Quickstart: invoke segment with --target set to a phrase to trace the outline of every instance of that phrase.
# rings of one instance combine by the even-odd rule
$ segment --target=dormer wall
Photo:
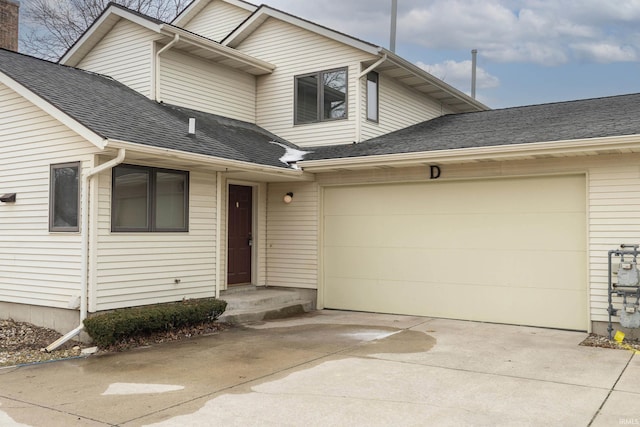
[[[251,11],[231,4],[221,0],[213,0],[193,18],[186,23],[180,25],[187,30],[219,42],[246,19],[251,13]]]

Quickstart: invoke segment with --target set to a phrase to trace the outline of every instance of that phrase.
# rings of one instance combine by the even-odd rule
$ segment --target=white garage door
[[[584,175],[511,179],[354,186],[325,188],[323,203],[323,287],[325,308],[417,315],[585,330],[587,325],[586,230],[586,196]]]

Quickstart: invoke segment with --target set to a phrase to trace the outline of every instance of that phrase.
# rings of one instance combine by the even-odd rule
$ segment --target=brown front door
[[[227,281],[228,285],[251,283],[251,278],[252,212],[252,187],[235,185],[230,185],[228,197],[228,250]]]

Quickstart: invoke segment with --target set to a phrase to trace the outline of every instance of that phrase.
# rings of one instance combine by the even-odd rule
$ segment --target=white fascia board
[[[508,160],[543,155],[559,155],[589,153],[600,150],[625,150],[634,149],[640,151],[640,135],[626,135],[618,136],[570,140],[565,140],[520,144],[516,144],[431,151],[354,157],[337,158],[333,159],[300,161],[296,164],[303,170],[313,173],[331,170],[339,168],[364,168],[382,166],[410,166],[427,162],[440,163],[451,163],[484,160]]]
[[[64,55],[58,62],[64,65],[75,66],[83,59],[76,57],[85,45],[89,44],[89,50],[93,48],[103,37],[98,32],[106,25],[111,25],[111,29],[115,24],[109,24],[115,18],[126,19],[150,30],[156,32],[160,32],[160,25],[134,13],[120,8],[116,6],[110,6],[85,32],[81,37]]]
[[[374,55],[379,55],[382,48],[373,45],[311,22],[268,7],[262,4],[259,9],[225,39],[222,44],[229,46],[234,46],[234,42],[239,39],[244,39],[252,32],[251,28],[255,22],[266,17],[272,17],[315,33]]]
[[[184,26],[190,21],[210,3],[214,0],[195,0],[177,16],[171,23],[178,26]],[[258,7],[254,5],[240,0],[221,0],[227,3],[246,10],[253,13]]]
[[[0,71],[0,83],[8,87],[58,121],[100,149],[104,149],[106,144],[105,139],[88,128],[47,101],[13,79]]]
[[[307,181],[315,179],[311,175],[300,170],[292,169],[287,169],[275,166],[261,165],[253,163],[211,156],[172,149],[157,147],[125,141],[114,139],[108,139],[105,146],[118,149],[124,148],[133,153],[141,153],[157,157],[162,160],[171,159],[182,160],[201,164],[222,170],[232,170],[246,172],[258,172],[280,177],[284,176],[301,180]]]
[[[490,110],[490,108],[482,103],[436,77],[424,70],[392,52],[385,49],[382,50],[388,56],[388,61],[405,70],[427,81],[441,90],[458,99],[477,108],[480,111]]]
[[[162,34],[170,36],[177,34],[180,36],[180,41],[192,44],[201,48],[206,49],[229,58],[250,66],[261,69],[266,73],[272,73],[276,66],[268,62],[258,59],[232,48],[226,46],[207,38],[188,31],[170,24],[163,24],[159,27]]]

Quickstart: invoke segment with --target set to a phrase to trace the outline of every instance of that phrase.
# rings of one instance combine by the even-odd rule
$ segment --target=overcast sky
[[[471,49],[478,49],[477,98],[493,108],[542,103],[640,92],[640,0],[398,0],[398,14],[396,52],[462,91],[469,93],[471,76]],[[391,0],[325,0],[321,2],[305,0],[264,0],[265,4],[387,48],[389,39]]]

